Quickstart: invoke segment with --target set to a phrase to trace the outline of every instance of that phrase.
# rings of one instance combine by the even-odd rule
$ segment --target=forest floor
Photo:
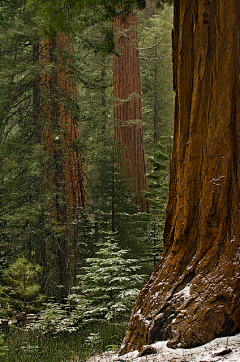
[[[166,346],[167,342],[158,342],[151,345],[153,351],[155,348],[155,353],[143,356],[139,356],[139,352],[137,351],[132,352],[120,357],[116,352],[106,352],[100,355],[96,355],[88,358],[86,362],[118,362],[122,361],[129,362],[196,362],[221,362],[225,361],[230,362],[240,362],[240,334],[228,337],[218,338],[202,346],[189,349],[171,349]]]

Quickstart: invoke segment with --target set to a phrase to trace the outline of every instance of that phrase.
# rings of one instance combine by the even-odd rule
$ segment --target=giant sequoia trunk
[[[171,172],[170,191],[164,237],[164,253],[150,278],[140,293],[127,330],[121,350],[121,354],[159,340],[169,340],[168,345],[174,347],[190,347],[206,343],[216,337],[232,334],[240,327],[240,191],[239,187],[240,171],[240,65],[240,9],[238,0],[175,0],[174,34],[173,43],[174,83],[176,94],[175,125],[174,145]]]
[[[71,54],[73,50],[68,38],[62,35],[61,37],[52,39],[50,43],[43,43],[43,48],[40,61],[43,76],[41,82],[43,86],[46,90],[47,96],[41,107],[47,120],[47,125],[45,129],[45,143],[47,153],[52,154],[56,161],[54,167],[61,168],[55,177],[55,183],[62,178],[61,184],[64,190],[64,196],[66,200],[67,214],[69,216],[75,213],[78,207],[85,207],[85,197],[81,156],[76,145],[79,139],[79,129],[78,120],[72,116],[71,111],[72,104],[76,103],[76,88],[71,71]]]
[[[141,102],[141,93],[140,72],[138,50],[137,19],[135,13],[124,16],[120,15],[114,19],[115,27],[115,36],[117,48],[120,52],[121,56],[113,55],[113,82],[114,84],[113,91],[115,99],[115,108],[114,112],[115,122],[115,136],[116,140],[124,149],[124,153],[123,157],[127,162],[129,169],[129,176],[135,183],[132,191],[139,192],[145,190],[145,166],[143,140],[142,113]],[[144,197],[140,196],[134,199],[135,202],[140,204],[143,211],[147,211],[147,204]]]
[[[42,50],[40,58],[40,65],[42,69],[41,85],[45,92],[45,99],[43,96],[41,107],[42,116],[46,119],[46,125],[44,131],[44,140],[45,150],[50,159],[50,166],[48,170],[48,183],[53,198],[50,200],[52,212],[52,219],[56,233],[56,239],[58,254],[58,261],[59,281],[62,286],[62,298],[66,297],[71,286],[68,261],[69,257],[69,239],[71,239],[69,231],[69,225],[78,209],[85,206],[85,199],[81,156],[78,151],[77,144],[79,137],[78,122],[70,113],[71,104],[75,102],[76,93],[76,89],[71,72],[71,57],[68,55],[73,51],[68,38],[64,36],[52,39],[50,43],[42,42]]]

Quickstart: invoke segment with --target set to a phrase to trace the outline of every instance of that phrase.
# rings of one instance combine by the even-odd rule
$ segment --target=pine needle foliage
[[[3,361],[6,354],[7,349],[8,350],[7,342],[5,341],[5,337],[3,333],[1,331],[0,334],[0,358],[3,358]]]
[[[68,302],[63,304],[62,303],[49,301],[49,302],[43,304],[43,309],[40,314],[39,318],[34,323],[27,325],[27,329],[33,332],[34,331],[40,333],[42,335],[46,334],[51,335],[55,335],[63,333],[67,333],[69,334],[77,331],[81,326],[78,321],[81,321],[82,313],[81,311],[82,304],[80,304],[81,307],[75,306],[74,312],[70,313],[70,305]]]
[[[92,212],[95,216],[97,227],[97,233],[96,238],[102,238],[102,232],[116,232],[115,238],[118,244],[121,249],[128,250],[130,258],[137,258],[141,269],[140,273],[150,274],[152,270],[152,261],[150,255],[151,246],[147,241],[147,226],[150,216],[146,213],[139,212],[138,205],[132,202],[134,194],[131,190],[133,180],[129,180],[127,170],[121,157],[122,153],[122,149],[115,143],[109,141],[105,145],[99,152],[97,156],[97,170],[96,183],[93,187],[92,204]]]
[[[11,258],[8,263],[15,258],[19,251],[31,258],[31,251],[34,238],[37,245],[42,235],[40,218],[42,202],[41,194],[42,188],[41,166],[42,158],[42,150],[39,141],[41,137],[39,123],[34,109],[33,95],[37,80],[38,64],[34,61],[33,46],[38,39],[37,23],[32,12],[25,10],[24,1],[12,1],[1,3],[1,12],[2,20],[0,24],[1,30],[1,42],[0,75],[1,82],[0,97],[0,128],[1,132],[0,147],[1,166],[0,171],[0,203],[1,207],[0,218],[0,241],[5,248],[5,254]],[[25,253],[27,248],[30,253]]]
[[[85,299],[86,310],[83,315],[85,322],[90,322],[96,320],[100,321],[115,320],[122,318],[128,314],[132,308],[140,287],[145,277],[138,274],[139,267],[138,260],[126,258],[127,251],[119,248],[115,238],[115,233],[108,233],[98,245],[99,250],[96,253],[96,257],[87,259],[88,265],[85,269],[86,274],[79,277],[79,285],[78,289]]]
[[[1,81],[0,98],[0,155],[1,159],[0,172],[0,268],[7,267],[17,256],[24,255],[30,260],[43,266],[43,271],[40,283],[44,293],[59,293],[60,274],[58,262],[60,249],[58,242],[63,235],[71,245],[74,255],[74,266],[69,256],[69,270],[76,274],[75,270],[78,244],[77,231],[71,222],[67,222],[64,231],[53,218],[54,210],[53,200],[58,198],[65,203],[63,187],[56,187],[53,181],[56,176],[56,162],[54,155],[46,152],[46,146],[43,141],[47,130],[52,127],[54,136],[62,139],[64,132],[57,127],[53,127],[48,109],[54,102],[65,108],[74,120],[78,117],[76,98],[71,96],[68,92],[61,92],[59,88],[53,92],[45,86],[46,79],[56,71],[56,65],[52,60],[44,70],[41,58],[46,48],[41,38],[40,25],[36,15],[36,9],[27,6],[25,1],[10,0],[0,4],[0,20],[1,37],[0,77]],[[68,48],[55,54],[61,58],[62,65],[72,72],[73,56]],[[68,147],[74,152],[78,152],[80,146],[77,140]],[[63,144],[55,147],[60,151],[66,146]],[[68,156],[63,155],[62,164]]]
[[[139,20],[139,54],[141,74],[142,101],[143,105],[143,117],[145,121],[144,137],[146,154],[151,155],[152,151],[159,140],[159,136],[167,136],[173,128],[174,114],[174,103],[175,93],[173,92],[172,77],[172,31],[173,11],[172,7],[166,7],[162,10],[154,7],[151,1],[148,1],[146,9],[138,12]]]
[[[6,269],[4,270],[3,274],[5,285],[1,287],[0,294],[2,298],[2,303],[10,309],[15,310],[23,311],[26,313],[32,310],[32,308],[36,303],[40,301],[42,297],[39,292],[40,290],[40,285],[36,283],[36,277],[41,273],[41,267],[38,265],[30,262],[25,258],[23,257],[18,259]]]
[[[163,9],[165,5],[172,5],[174,1],[175,0],[157,0],[156,3],[156,7],[159,8]]]
[[[153,256],[155,265],[161,254],[163,250],[163,244],[162,242],[165,223],[166,213],[166,208],[168,199],[169,181],[169,171],[170,161],[172,146],[172,136],[162,136],[159,141],[156,145],[152,156],[149,157],[149,161],[151,165],[152,169],[146,174],[147,180],[147,184],[148,190],[146,194],[150,207],[150,219],[148,231],[149,235],[149,239],[153,245]]]

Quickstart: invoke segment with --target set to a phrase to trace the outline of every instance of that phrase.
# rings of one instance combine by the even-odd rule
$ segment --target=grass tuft
[[[127,325],[126,323],[114,323],[96,324],[94,325],[83,328],[73,333],[60,333],[56,335],[50,334],[43,334],[22,329],[22,328],[11,327],[9,334],[6,338],[6,344],[8,348],[4,352],[4,356],[2,355],[0,359],[3,358],[4,362],[60,362],[85,361],[86,358],[94,354],[103,352],[107,350],[118,350],[122,341]]]

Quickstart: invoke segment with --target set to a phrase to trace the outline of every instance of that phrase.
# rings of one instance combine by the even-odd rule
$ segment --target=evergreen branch
[[[167,58],[172,55],[172,53],[170,50],[168,53],[162,56],[153,58],[141,57],[139,57],[139,60],[145,60],[147,61],[158,60]]]
[[[136,49],[139,51],[152,49],[157,47],[168,37],[168,33],[166,36],[157,43],[152,46],[141,48]]]

